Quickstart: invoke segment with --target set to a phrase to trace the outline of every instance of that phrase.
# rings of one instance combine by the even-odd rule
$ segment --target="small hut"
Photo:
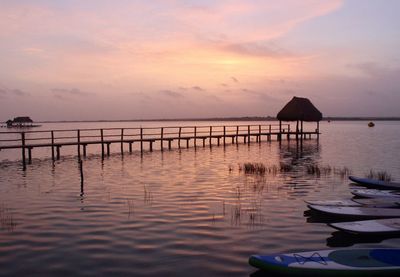
[[[322,119],[322,113],[313,105],[309,99],[305,98],[297,97],[293,97],[283,108],[277,115],[277,119],[279,120],[280,124],[280,133],[281,131],[281,121],[297,121],[296,128],[296,139],[298,132],[303,133],[303,121],[310,122],[317,122],[317,126],[316,131],[319,135],[319,123]],[[299,122],[301,123],[300,130],[299,129]]]
[[[16,117],[12,120],[10,125],[13,127],[18,126],[18,127],[22,127],[31,126],[33,122],[33,120],[29,117],[26,116],[22,117]],[[9,120],[8,122],[7,120],[7,125],[9,126]]]

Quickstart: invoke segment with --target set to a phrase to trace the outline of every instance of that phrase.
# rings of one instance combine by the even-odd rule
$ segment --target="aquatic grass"
[[[8,207],[7,207],[3,204],[1,204],[0,207],[0,224],[1,230],[12,231],[14,230],[17,224],[16,223],[14,219],[13,215]]]
[[[264,175],[266,172],[266,166],[262,163],[244,163],[242,169],[244,170],[245,174],[253,174]]]
[[[373,179],[377,179],[383,181],[389,182],[393,180],[390,174],[385,171],[379,171],[375,172],[374,170],[370,169],[369,173],[367,174],[366,175],[367,178]]]
[[[351,168],[350,170],[349,168],[345,166],[346,167],[340,168],[334,168],[334,174],[337,175],[342,176],[340,177],[345,178],[352,174]]]
[[[240,201],[241,196],[241,192],[240,187],[237,187],[236,190],[236,198]]]
[[[231,213],[231,224],[234,225],[239,225],[241,224],[241,220],[242,214],[243,212],[240,204],[237,204],[236,206],[232,208]]]
[[[280,172],[290,172],[294,170],[294,169],[293,165],[286,163],[280,163],[279,166],[275,165],[270,166],[266,166],[265,164],[257,162],[251,163],[252,162],[248,162],[243,164],[239,164],[239,172],[243,171],[246,173],[244,174],[253,175],[260,175],[262,176],[266,174],[266,173],[275,175]]]
[[[134,213],[134,201],[131,199],[127,199],[128,213],[130,215]]]
[[[313,165],[307,165],[306,168],[306,173],[310,175],[314,175],[318,177],[319,177],[322,175],[329,175],[332,171],[332,170],[331,166],[327,165],[328,166],[322,166],[315,164]]]
[[[149,190],[145,184],[144,186],[144,201],[145,203],[149,203],[151,204],[153,200],[153,194],[150,189]]]
[[[281,162],[279,166],[279,171],[282,172],[290,172],[294,170],[294,169],[293,165],[287,163],[283,163]]]

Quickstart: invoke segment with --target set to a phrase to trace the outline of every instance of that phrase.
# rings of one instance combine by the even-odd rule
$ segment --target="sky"
[[[57,0],[0,0],[0,122],[18,116],[30,116],[34,121],[53,120],[98,120],[264,116],[274,116],[294,96],[309,98],[325,116],[400,116],[400,20],[400,0],[388,0],[209,0]]]

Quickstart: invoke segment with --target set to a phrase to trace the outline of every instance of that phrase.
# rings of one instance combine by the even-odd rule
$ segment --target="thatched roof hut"
[[[16,117],[13,119],[13,123],[33,123],[33,120],[29,117]]]
[[[293,97],[291,101],[289,101],[277,115],[277,119],[280,121],[308,121],[317,122],[322,119],[322,113],[313,105],[309,99],[305,98],[297,97]]]
[[[282,121],[296,121],[296,140],[299,133],[301,133],[300,137],[303,137],[303,121],[312,122],[317,122],[317,128],[315,131],[319,137],[319,123],[322,119],[322,113],[313,105],[309,99],[305,98],[297,97],[293,97],[283,108],[277,115],[277,119],[279,120],[280,124],[280,132],[282,131],[281,124]],[[298,125],[300,121],[300,126]]]

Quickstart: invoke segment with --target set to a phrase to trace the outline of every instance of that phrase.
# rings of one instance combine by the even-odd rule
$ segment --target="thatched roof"
[[[305,98],[297,97],[293,97],[292,100],[287,103],[284,107],[277,115],[277,119],[283,121],[298,121],[296,120],[305,121],[320,121],[322,118],[322,113],[313,105],[309,99]]]
[[[33,121],[33,120],[29,118],[31,117],[16,117],[13,119],[13,123],[32,123]]]

